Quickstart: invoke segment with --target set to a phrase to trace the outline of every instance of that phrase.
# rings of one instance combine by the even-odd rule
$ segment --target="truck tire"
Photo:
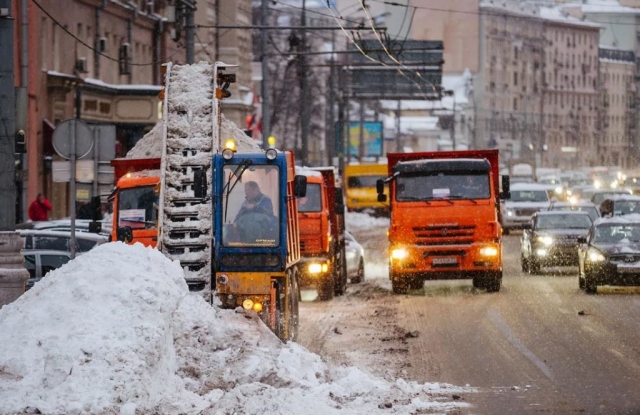
[[[408,291],[408,282],[405,276],[401,274],[391,274],[392,291],[396,294],[406,294]]]
[[[289,301],[290,306],[289,309],[289,318],[288,341],[296,342],[298,340],[299,328],[299,305],[300,295],[299,286],[297,280],[297,270],[294,269],[291,273],[289,281],[289,294],[290,292]]]
[[[423,288],[424,284],[424,280],[420,277],[414,277],[410,279],[409,280],[409,288],[413,290],[419,290]]]
[[[345,294],[347,286],[347,282],[348,280],[346,272],[346,265],[344,261],[345,256],[343,255],[340,259],[336,260],[335,265],[335,273],[334,271],[335,279],[335,290],[334,295],[339,296]]]
[[[509,235],[510,233],[510,229],[508,228],[503,228],[503,235]]]
[[[335,275],[334,273],[328,273],[326,277],[319,281],[317,289],[318,295],[319,300],[323,301],[327,301],[333,299],[335,291],[335,285],[334,281]]]
[[[486,280],[485,285],[487,292],[491,293],[494,292],[499,292],[501,287],[502,275],[502,271],[494,273]]]

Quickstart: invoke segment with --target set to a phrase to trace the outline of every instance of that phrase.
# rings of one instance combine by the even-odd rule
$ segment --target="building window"
[[[513,100],[513,110],[516,111],[518,110],[518,100],[519,99],[515,98]]]
[[[518,73],[516,72],[514,72],[514,78],[513,76],[514,81],[514,85],[517,86],[518,84]]]

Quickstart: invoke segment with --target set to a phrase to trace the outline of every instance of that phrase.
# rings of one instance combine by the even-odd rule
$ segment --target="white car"
[[[60,267],[70,261],[71,257],[70,253],[68,252],[49,250],[22,250],[21,252],[25,259],[24,266],[29,271],[30,277],[26,283],[25,289],[27,290],[33,287],[33,285],[44,277],[50,272]]]
[[[522,229],[524,225],[530,221],[534,213],[549,209],[551,201],[549,186],[532,183],[514,183],[510,189],[511,198],[503,202],[501,206],[502,212],[502,226],[504,234],[509,234],[510,230],[515,229]]]
[[[364,250],[363,248],[348,231],[345,231],[345,236],[347,267],[347,274],[352,283],[359,283],[363,282],[365,277],[364,270]]]
[[[23,249],[28,250],[50,250],[68,252],[71,247],[70,242],[72,233],[64,231],[32,230],[19,230],[20,235],[24,243]],[[75,236],[76,240],[75,252],[78,254],[86,252],[97,246],[108,242],[108,236],[86,232],[77,232]]]

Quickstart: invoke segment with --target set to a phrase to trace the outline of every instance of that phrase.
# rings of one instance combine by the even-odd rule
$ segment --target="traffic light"
[[[275,147],[276,139],[272,134],[271,136],[269,136],[267,141],[269,146],[269,147],[273,148]]]

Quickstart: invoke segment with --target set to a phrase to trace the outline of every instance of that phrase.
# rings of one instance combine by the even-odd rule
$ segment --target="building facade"
[[[18,31],[24,21],[20,18],[16,25],[16,52],[18,65],[26,67],[27,77],[19,83],[26,86],[27,152],[18,170],[22,179],[22,212],[26,211],[26,205],[41,191],[50,198],[54,207],[51,218],[65,217],[69,215],[68,183],[53,181],[52,161],[62,160],[53,149],[52,138],[55,127],[65,119],[78,118],[94,126],[103,125],[112,126],[116,136],[99,138],[113,141],[113,147],[109,150],[114,156],[123,154],[159,120],[159,100],[157,96],[161,88],[161,62],[184,63],[184,50],[170,38],[170,26],[164,20],[168,3],[163,0],[151,2],[141,0],[126,2],[107,0],[41,0],[36,3],[28,0],[14,0],[14,10],[21,10],[22,2],[27,2],[28,39],[24,39]],[[79,201],[83,202],[92,196],[92,190],[78,190]],[[27,60],[22,59],[24,49]],[[109,167],[107,161],[106,170],[108,177]]]
[[[543,9],[545,25],[544,37],[545,41],[543,93],[544,133],[542,144],[548,146],[539,154],[545,166],[563,166],[576,168],[582,166],[598,165],[598,154],[597,149],[602,140],[602,132],[598,125],[599,103],[599,71],[598,46],[600,26],[565,16],[555,9]]]
[[[600,48],[599,54],[601,93],[600,97],[601,111],[602,139],[598,146],[599,164],[609,166],[619,166],[623,168],[636,168],[633,157],[635,152],[633,138],[636,134],[636,123],[635,98],[636,94],[635,83],[635,52],[608,48]]]

